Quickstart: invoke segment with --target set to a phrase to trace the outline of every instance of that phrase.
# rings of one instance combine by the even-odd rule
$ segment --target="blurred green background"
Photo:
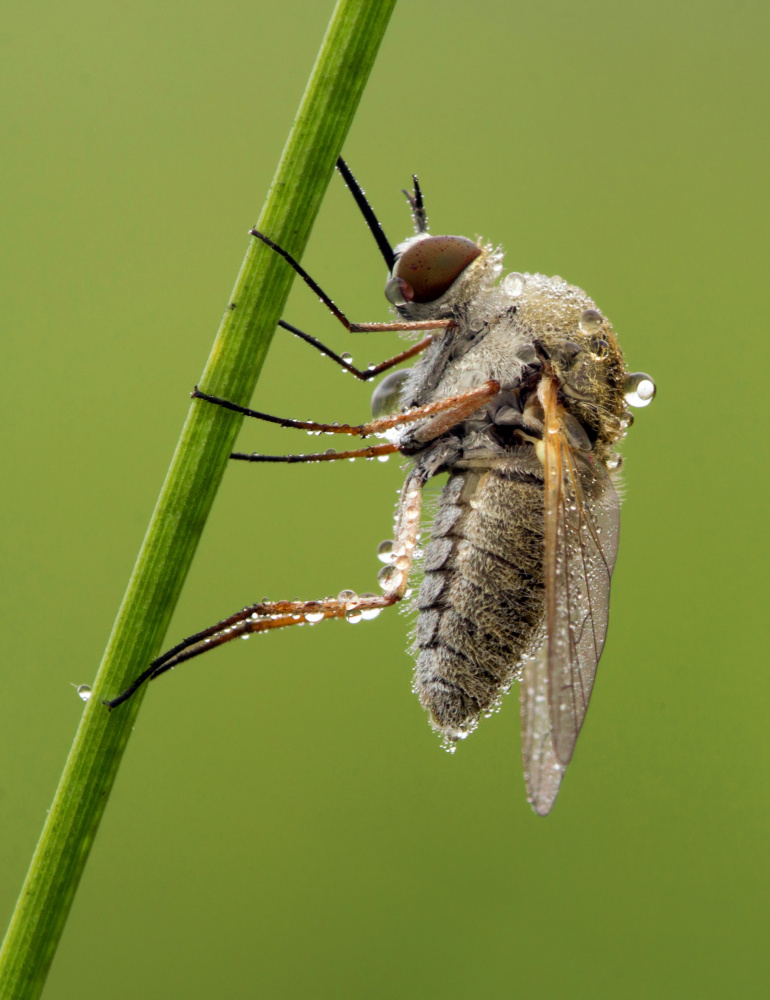
[[[516,694],[452,757],[442,752],[411,692],[406,619],[395,612],[354,628],[336,622],[230,646],[168,675],[148,693],[48,982],[46,1000],[154,997],[382,998],[469,997],[684,998],[766,996],[768,971],[768,734],[765,372],[767,368],[768,5],[757,0],[693,3],[427,2],[398,6],[345,151],[394,242],[411,229],[400,189],[419,172],[434,232],[481,234],[506,246],[508,269],[558,273],[587,289],[619,331],[629,367],[655,375],[659,398],[638,416],[626,444],[626,496],[610,633],[589,717],[553,815],[541,821],[527,807],[521,775]],[[40,3],[8,7],[1,30],[2,158],[3,657],[0,790],[2,923],[10,914],[83,707],[70,683],[91,682],[203,364],[331,11],[330,2]],[[400,467],[396,463],[229,470],[168,637],[170,643],[251,601],[374,589],[377,542],[389,536]],[[385,320],[384,266],[339,177],[334,178],[304,263],[354,320]],[[279,330],[254,401],[260,409],[298,418],[362,421],[371,392]],[[350,338],[297,283],[285,317],[367,364],[394,350],[393,335]],[[309,450],[305,435],[249,425],[242,446],[267,451]]]

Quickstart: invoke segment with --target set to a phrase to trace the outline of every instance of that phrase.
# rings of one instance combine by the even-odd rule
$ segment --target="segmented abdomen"
[[[431,713],[432,724],[450,739],[460,738],[475,727],[481,714],[490,710],[516,677],[522,656],[530,651],[541,633],[544,613],[543,549],[544,545],[543,482],[512,470],[454,471],[443,490],[424,558],[424,576],[417,600],[418,615],[415,646],[417,657],[414,687],[422,705]]]

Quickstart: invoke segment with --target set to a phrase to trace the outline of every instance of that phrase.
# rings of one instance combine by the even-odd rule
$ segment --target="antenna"
[[[428,233],[428,221],[424,206],[422,192],[416,175],[413,175],[414,190],[414,194],[402,189],[402,192],[407,199],[411,210],[416,234],[420,235]]]

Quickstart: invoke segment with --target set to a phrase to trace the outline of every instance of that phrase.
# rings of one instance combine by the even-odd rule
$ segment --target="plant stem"
[[[117,695],[158,654],[243,418],[195,399],[192,404],[119,612],[102,662],[0,954],[0,998],[27,1000],[40,995],[144,693],[109,714],[101,699]],[[338,0],[257,226],[299,259],[303,251],[395,4],[395,0]],[[249,402],[294,276],[284,261],[256,239],[251,241],[223,319],[199,385],[207,392],[244,404]]]

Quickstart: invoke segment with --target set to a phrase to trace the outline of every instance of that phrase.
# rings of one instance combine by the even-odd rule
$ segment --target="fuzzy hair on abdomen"
[[[492,710],[519,674],[523,656],[531,652],[542,630],[544,611],[543,553],[544,549],[544,507],[543,482],[515,470],[454,470],[441,494],[423,562],[424,576],[416,603],[419,612],[415,635],[416,668],[413,686],[423,706],[430,712],[432,725],[452,741],[462,738],[475,728],[481,715]]]

